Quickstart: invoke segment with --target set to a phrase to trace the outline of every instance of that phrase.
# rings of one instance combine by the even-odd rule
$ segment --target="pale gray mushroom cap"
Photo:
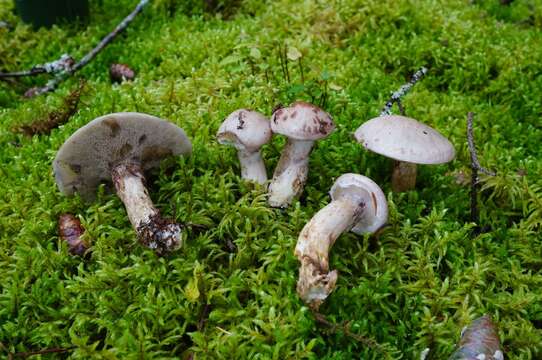
[[[330,115],[318,107],[309,103],[298,101],[287,107],[276,110],[271,117],[271,128],[274,133],[278,133],[297,140],[317,140],[326,137],[335,129],[335,125]]]
[[[218,131],[217,136],[218,142],[222,144],[233,145],[239,150],[245,150],[249,152],[254,152],[259,150],[261,146],[270,141],[272,134],[269,120],[262,114],[256,111],[245,109],[239,109],[230,114],[221,125]]]
[[[374,152],[396,160],[418,164],[439,164],[451,161],[455,156],[455,151],[452,143],[434,129],[413,119],[407,117],[396,115],[388,115],[375,118],[368,121],[359,127],[354,134],[356,140],[369,150]]]
[[[97,186],[101,183],[111,182],[111,171],[113,167],[123,162],[129,162],[139,164],[144,171],[157,166],[162,158],[173,155],[189,154],[193,148],[183,129],[160,118],[145,114],[132,112],[108,114],[93,120],[76,131],[60,148],[53,163],[53,168],[57,185],[62,193],[70,195],[76,192],[86,199],[90,200],[94,198]]]
[[[358,221],[353,227],[351,231],[358,234],[371,233],[376,231],[386,223],[388,218],[388,208],[386,198],[383,192],[377,184],[369,178],[358,174],[348,173],[340,176],[333,185],[330,191],[330,195],[333,200],[346,197],[356,202],[364,204],[364,210]]]

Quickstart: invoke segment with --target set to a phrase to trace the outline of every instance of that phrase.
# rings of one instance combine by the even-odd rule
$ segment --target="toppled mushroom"
[[[125,205],[128,215],[140,242],[160,255],[176,249],[181,246],[181,225],[175,223],[171,220],[162,218],[153,204],[145,187],[145,180],[143,172],[159,165],[160,161],[168,155],[190,154],[192,148],[191,143],[182,129],[166,121],[150,115],[139,113],[114,113],[97,118],[76,131],[60,148],[53,163],[56,182],[61,192],[69,196],[76,192],[86,199],[91,201],[95,196],[98,185],[103,182],[113,182],[118,195]]]
[[[301,263],[297,291],[301,298],[313,309],[317,309],[334,288],[338,275],[336,270],[329,272],[329,251],[337,238],[345,231],[351,231],[357,234],[371,233],[376,231],[384,225],[387,220],[388,212],[387,202],[384,194],[377,184],[365,176],[349,173],[341,176],[336,180],[330,191],[332,201],[326,206],[315,214],[311,220],[307,223],[301,232],[295,250],[295,255]]]
[[[70,254],[82,256],[88,248],[88,244],[82,239],[82,235],[84,234],[85,230],[82,225],[80,221],[74,215],[66,213],[59,216],[58,227],[60,239],[67,243]]]
[[[269,121],[265,116],[258,112],[245,109],[240,109],[235,111],[226,118],[219,128],[217,135],[218,143],[233,146],[237,149],[241,168],[241,174],[243,179],[261,184],[264,184],[267,180],[267,174],[265,166],[260,153],[260,148],[270,140],[272,135],[270,127]]]
[[[455,156],[455,151],[452,144],[447,139],[434,129],[413,119],[404,116],[394,115],[385,115],[369,120],[358,128],[354,135],[357,141],[367,149],[395,160],[392,176],[392,188],[395,193],[410,190],[415,187],[417,170],[416,164],[439,164],[451,161]]]
[[[449,360],[504,360],[504,356],[502,351],[500,348],[500,342],[496,327],[488,315],[485,315],[476,319],[467,327],[462,331],[461,338],[456,351],[450,356]]]
[[[288,139],[274,173],[273,178],[269,186],[269,204],[273,207],[287,207],[303,190],[304,185],[307,179],[309,156],[315,141],[326,137],[335,129],[335,125],[330,115],[314,105],[300,101],[293,103],[290,107],[280,108],[273,113],[271,120],[271,128],[274,133],[285,135]]]

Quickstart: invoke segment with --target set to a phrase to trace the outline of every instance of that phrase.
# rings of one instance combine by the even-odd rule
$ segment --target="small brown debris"
[[[69,252],[74,255],[82,256],[88,248],[88,244],[81,238],[85,230],[80,222],[74,215],[66,213],[67,214],[62,214],[59,218],[59,235],[62,240],[67,242],[69,248]]]
[[[63,124],[67,123],[72,116],[78,111],[78,107],[81,95],[85,86],[85,82],[81,81],[78,88],[69,93],[63,100],[63,107],[60,109],[54,110],[49,113],[46,118],[41,118],[36,120],[29,124],[19,126],[12,130],[15,132],[22,133],[30,137],[39,134],[49,134],[53,129],[58,127]],[[25,97],[31,97],[35,95],[29,95],[37,90],[37,88],[31,88],[25,93]]]
[[[128,65],[124,64],[118,64],[116,63],[111,65],[109,70],[111,81],[114,83],[120,83],[126,81],[130,81],[134,79],[135,77],[135,73]]]

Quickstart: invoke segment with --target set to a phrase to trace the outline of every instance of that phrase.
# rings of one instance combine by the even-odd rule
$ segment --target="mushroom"
[[[340,235],[346,231],[351,231],[357,234],[362,234],[375,232],[384,225],[387,220],[388,214],[387,202],[384,194],[378,185],[370,179],[361,175],[349,173],[340,176],[335,182],[330,191],[332,201],[314,215],[301,231],[294,253],[301,263],[297,291],[303,301],[316,310],[332,291],[334,289],[338,274],[336,270],[329,271],[329,250]]]
[[[238,150],[238,156],[241,166],[241,175],[243,179],[261,184],[264,184],[267,180],[267,174],[265,166],[260,153],[260,148],[270,140],[272,135],[270,127],[269,120],[262,114],[258,112],[245,109],[239,109],[230,114],[221,125],[217,134],[219,144],[232,145]]]
[[[175,223],[171,220],[162,218],[158,210],[153,204],[145,187],[145,180],[143,172],[157,166],[164,157],[171,155],[190,154],[192,146],[184,131],[175,125],[151,115],[129,112],[109,114],[95,119],[75,132],[60,148],[53,163],[55,178],[60,191],[68,196],[78,192],[85,200],[92,200],[95,196],[98,185],[103,182],[113,182],[117,194],[124,203],[131,223],[136,231],[139,241],[160,255],[176,249],[181,246],[181,225]]]
[[[335,125],[330,115],[316,106],[305,102],[297,101],[289,107],[280,108],[273,113],[271,120],[271,128],[274,133],[285,135],[288,139],[274,173],[273,178],[269,186],[269,204],[273,207],[287,207],[302,191],[308,175],[308,159],[315,141],[326,137],[335,129]]]
[[[354,134],[356,140],[367,149],[395,160],[392,176],[392,188],[395,193],[410,190],[415,187],[417,169],[415,164],[439,164],[451,161],[455,156],[455,151],[452,144],[447,139],[434,129],[411,118],[397,115],[384,115],[370,120],[359,127]]]

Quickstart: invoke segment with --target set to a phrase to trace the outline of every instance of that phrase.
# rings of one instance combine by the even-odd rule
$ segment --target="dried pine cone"
[[[120,83],[127,80],[132,81],[135,77],[135,73],[131,68],[124,64],[112,64],[110,67],[110,77],[112,82]]]

